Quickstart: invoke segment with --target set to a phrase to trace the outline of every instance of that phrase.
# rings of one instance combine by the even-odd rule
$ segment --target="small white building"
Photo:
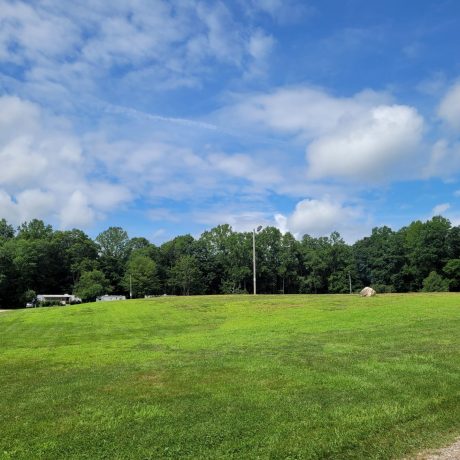
[[[104,295],[96,298],[96,300],[97,302],[102,301],[111,301],[126,300],[126,296],[122,295]]]
[[[61,305],[66,305],[72,303],[81,303],[82,299],[74,295],[66,294],[41,294],[37,295],[37,301],[40,302],[52,301],[61,303]]]

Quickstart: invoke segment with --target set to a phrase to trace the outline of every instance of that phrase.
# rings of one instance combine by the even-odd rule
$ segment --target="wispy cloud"
[[[157,122],[162,122],[176,124],[189,127],[214,131],[221,130],[218,126],[210,123],[194,120],[182,118],[162,116],[163,115],[153,114],[135,109],[118,105],[110,104],[105,105],[105,112],[111,114],[127,115],[127,116],[149,120]]]
[[[87,170],[87,161],[81,143],[66,121],[47,112],[36,104],[13,97],[5,96],[0,98],[0,156],[3,167],[0,173],[0,190],[2,194],[2,217],[8,217],[14,224],[37,217],[52,219],[62,227],[77,226],[87,226],[99,217],[131,199],[131,194],[125,186],[91,178]]]
[[[460,167],[459,128],[460,124],[458,72],[449,53],[439,54],[459,33],[445,21],[429,27],[430,41],[426,40],[425,32],[404,21],[404,28],[393,18],[383,2],[378,16],[368,6],[362,15],[347,15],[346,3],[340,2],[330,12],[326,6],[297,0],[171,1],[83,0],[79,2],[0,0],[0,161],[0,214],[15,223],[34,217],[47,218],[61,227],[90,226],[105,219],[135,212],[149,229],[153,222],[166,230],[163,237],[185,221],[194,227],[228,222],[243,230],[257,224],[275,224],[301,235],[304,231],[318,234],[338,229],[349,236],[358,234],[372,216],[385,213],[373,205],[371,194],[378,194],[387,216],[392,214],[394,201],[410,200],[415,184],[443,183],[422,206],[405,207],[426,217],[437,203],[445,204],[452,200]],[[434,22],[440,9],[426,5]],[[433,38],[443,27],[450,27],[440,41]],[[423,22],[416,11],[410,19]],[[388,34],[390,16],[394,33]]]

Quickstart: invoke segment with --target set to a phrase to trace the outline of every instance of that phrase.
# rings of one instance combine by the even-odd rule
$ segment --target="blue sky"
[[[133,236],[145,236],[157,244],[183,232],[197,236],[205,229],[226,222],[241,231],[260,225],[274,225],[299,237],[305,233],[317,236],[338,230],[349,243],[369,233],[373,226],[388,225],[396,229],[414,220],[441,214],[460,225],[460,61],[458,56],[460,4],[457,0],[423,1],[324,0],[320,1],[270,0],[199,1],[99,0],[68,2],[45,0],[32,2],[0,0],[0,216],[15,224],[38,217],[61,229],[80,227],[93,236],[110,225],[123,226]]]

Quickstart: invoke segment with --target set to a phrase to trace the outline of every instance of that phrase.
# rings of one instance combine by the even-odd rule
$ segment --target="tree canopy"
[[[60,231],[38,219],[23,223],[16,229],[4,219],[0,219],[0,307],[22,307],[33,292],[40,294],[74,293],[86,300],[93,300],[98,295],[109,293],[129,295],[131,285],[134,297],[162,294],[212,294],[251,293],[253,289],[252,254],[253,232],[236,232],[230,225],[224,224],[206,231],[198,238],[187,235],[181,235],[157,247],[145,238],[139,237],[130,238],[127,232],[120,227],[111,227],[101,233],[93,240],[81,230]],[[349,293],[351,279],[353,291],[369,284],[379,292],[402,292],[426,290],[443,290],[460,291],[460,227],[453,227],[447,219],[437,216],[425,222],[415,221],[397,231],[386,226],[374,228],[370,235],[350,245],[336,231],[328,236],[315,237],[308,235],[297,238],[274,227],[266,227],[256,235],[257,289],[258,293]]]

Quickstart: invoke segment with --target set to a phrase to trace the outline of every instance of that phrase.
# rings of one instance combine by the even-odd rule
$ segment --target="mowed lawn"
[[[460,436],[460,294],[415,294],[411,295],[383,295],[368,299],[345,295],[172,297],[0,313],[0,459],[74,459],[224,458],[323,459],[400,458],[423,449],[445,444]]]

